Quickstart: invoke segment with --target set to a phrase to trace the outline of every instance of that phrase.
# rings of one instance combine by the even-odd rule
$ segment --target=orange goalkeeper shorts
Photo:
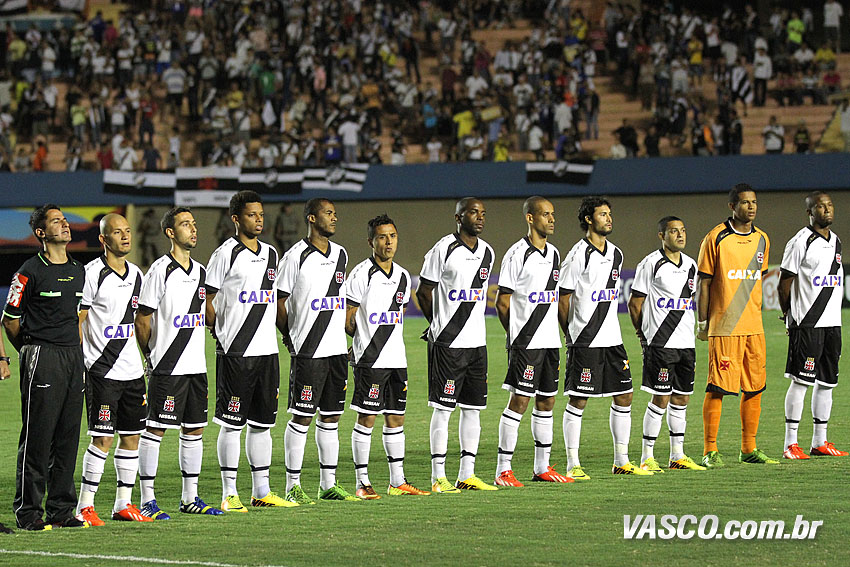
[[[708,354],[709,358],[707,391],[736,395],[741,391],[748,393],[758,393],[764,390],[766,386],[766,343],[764,334],[740,336],[710,336]]]

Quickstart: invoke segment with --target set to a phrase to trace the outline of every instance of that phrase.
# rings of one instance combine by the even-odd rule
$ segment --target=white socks
[[[643,422],[643,437],[641,463],[645,462],[648,458],[654,458],[654,445],[660,432],[665,409],[658,407],[650,401],[647,406]]]
[[[463,481],[474,475],[475,460],[479,444],[481,427],[480,426],[480,410],[466,409],[461,409],[459,424],[459,435],[461,455],[458,477],[458,481]]]
[[[832,388],[820,386],[818,383],[814,385],[812,395],[811,406],[814,426],[813,427],[812,448],[817,448],[825,444],[827,440],[827,426],[831,414],[832,402]]]
[[[618,406],[612,403],[610,410],[609,423],[612,435],[614,447],[614,466],[623,466],[629,462],[628,455],[628,447],[630,434],[631,420],[631,411],[630,406]]]
[[[373,428],[366,427],[358,423],[355,423],[351,439],[356,481],[355,488],[362,486],[372,485],[368,475],[368,465],[371,447],[371,439]]]
[[[676,405],[669,402],[667,410],[667,422],[669,430],[670,442],[670,461],[675,461],[685,456],[683,449],[686,426],[686,415],[687,405]]]
[[[141,434],[139,449],[139,474],[141,497],[141,501],[142,505],[151,500],[155,500],[154,483],[158,467],[159,453],[162,437],[146,431]]]
[[[432,484],[439,478],[446,477],[445,464],[447,452],[448,438],[448,426],[451,412],[444,409],[434,408],[430,424],[430,443],[432,474]]]
[[[290,420],[287,424],[284,436],[285,450],[286,484],[286,489],[287,493],[294,485],[300,485],[300,479],[304,453],[307,438],[308,426],[304,426],[296,423]]]
[[[339,446],[338,429],[338,423],[332,423],[317,421],[315,425],[315,440],[317,445],[320,469],[320,490],[326,490],[334,486],[336,481],[336,470],[338,463]]]
[[[802,415],[805,395],[808,388],[790,379],[789,387],[786,394],[785,401],[785,440],[783,449],[793,444],[798,443],[798,431],[799,425]],[[814,395],[812,401],[812,406],[814,411]]]
[[[76,514],[82,509],[93,505],[95,495],[105,468],[105,464],[108,454],[102,451],[93,444],[90,444],[84,454],[81,487],[79,499],[77,506]]]
[[[132,500],[132,493],[139,467],[139,450],[134,450],[124,449],[119,447],[114,453],[113,460],[116,473],[117,482],[116,497],[113,509],[113,513],[124,509]]]
[[[506,407],[501,416],[499,423],[499,438],[496,476],[498,477],[501,473],[512,469],[511,462],[515,449],[517,441],[519,427],[522,419],[522,414],[515,412]]]
[[[568,460],[567,465],[567,471],[571,470],[574,466],[580,466],[579,454],[581,427],[583,410],[568,404],[565,410],[563,420],[563,431]]]
[[[403,468],[405,453],[405,436],[403,427],[390,428],[385,425],[382,430],[383,436],[383,444],[387,457],[390,475],[390,485],[396,487],[405,483],[405,477]]]
[[[260,499],[264,497],[270,493],[269,474],[272,455],[272,439],[270,430],[266,428],[255,428],[249,425],[247,429],[245,443],[246,455],[252,474],[252,497]]]
[[[236,480],[240,454],[241,429],[220,426],[217,442],[217,452],[221,475],[222,485],[222,500],[226,499],[228,496],[237,494]]]
[[[198,480],[200,473],[203,455],[203,448],[202,435],[189,435],[181,432],[179,439],[179,459],[182,476],[182,494],[181,498],[183,503],[192,503],[198,495]]]
[[[535,444],[534,457],[534,474],[542,474],[548,470],[550,463],[550,457],[553,438],[553,412],[534,409],[532,412],[531,423],[532,436]]]

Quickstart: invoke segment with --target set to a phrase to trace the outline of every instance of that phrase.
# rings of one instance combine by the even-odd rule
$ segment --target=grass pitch
[[[526,488],[424,497],[384,497],[378,501],[351,503],[324,503],[296,509],[251,509],[250,513],[217,517],[183,516],[177,512],[180,490],[176,431],[168,432],[162,446],[157,487],[158,502],[175,519],[151,524],[107,523],[105,527],[0,536],[0,565],[57,566],[149,565],[165,560],[171,564],[206,565],[511,565],[587,564],[618,565],[696,561],[705,565],[774,564],[840,565],[850,505],[847,475],[850,458],[822,458],[764,466],[738,464],[740,425],[737,399],[726,399],[720,432],[720,448],[729,466],[717,471],[672,471],[649,478],[612,476],[610,472],[613,448],[608,423],[608,399],[590,399],[583,420],[581,459],[592,481],[583,484],[555,485],[527,484]],[[824,522],[814,541],[624,540],[624,514],[718,515],[721,525],[728,520],[784,520],[788,530],[797,515]],[[407,441],[406,472],[411,483],[427,489],[430,475],[425,343],[417,339],[425,322],[411,319],[405,327],[410,381],[406,430]],[[782,377],[787,341],[783,328],[772,312],[764,314],[768,352],[768,387],[763,399],[759,446],[774,458],[781,455],[784,431],[784,397],[788,382]],[[488,319],[490,407],[482,413],[482,436],[476,468],[482,479],[492,480],[495,469],[499,417],[508,395],[501,387],[506,367],[503,332],[496,318]],[[0,387],[0,521],[13,526],[12,503],[15,481],[15,462],[20,423],[18,364],[13,360],[13,378]],[[685,451],[696,460],[702,453],[701,391],[706,377],[706,343],[697,344],[697,390],[689,406]],[[219,504],[220,483],[216,453],[217,425],[206,429],[204,462],[199,494],[210,504]],[[836,388],[829,438],[844,449],[850,444],[850,415],[846,383]],[[341,420],[339,483],[353,491],[354,474],[349,441],[356,414],[347,411]],[[533,453],[529,415],[523,419],[513,466],[521,481],[530,481]],[[286,419],[284,394],[277,427],[273,431],[272,490],[284,492],[283,429]],[[378,492],[384,491],[389,478],[380,436],[380,417],[373,436],[370,476]],[[642,420],[649,396],[635,389],[630,457],[639,460]],[[115,474],[110,457],[95,504],[102,517],[108,518],[114,496]],[[620,318],[636,388],[640,385],[640,349],[625,315]],[[303,487],[314,494],[318,483],[317,457],[312,430],[305,457]],[[566,459],[560,422],[565,398],[558,396],[552,462],[564,473]],[[458,465],[457,416],[452,417],[447,470],[452,481]],[[808,395],[799,434],[801,447],[808,449],[812,429]],[[250,498],[250,472],[243,454],[237,485],[245,502]],[[654,450],[660,462],[666,460],[669,447],[665,425]],[[214,404],[214,358],[211,342],[208,347],[211,416]],[[286,391],[289,356],[282,356],[282,392]],[[83,437],[80,444],[79,468],[88,439]],[[132,557],[133,563],[94,555]],[[24,555],[18,552],[41,552],[66,555]]]

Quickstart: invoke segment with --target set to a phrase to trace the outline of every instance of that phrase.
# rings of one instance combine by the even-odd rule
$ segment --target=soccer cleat
[[[200,497],[196,496],[193,502],[187,503],[181,502],[179,509],[181,513],[200,515],[223,515],[222,510],[213,507],[206,504]]]
[[[371,485],[362,485],[356,490],[355,495],[362,500],[376,500],[381,498],[381,495],[377,493]]]
[[[618,474],[625,475],[648,476],[652,476],[653,472],[637,467],[631,462],[628,462],[625,464],[620,466],[616,465],[612,465],[612,473],[616,475]]]
[[[650,457],[640,464],[640,468],[646,471],[650,472],[654,474],[658,473],[659,474],[664,472],[654,457]]]
[[[494,484],[498,486],[515,487],[522,487],[525,485],[517,480],[512,470],[506,470],[501,473],[495,477]]]
[[[430,492],[416,488],[405,480],[405,482],[397,487],[390,485],[388,487],[387,494],[393,496],[403,496],[407,495],[420,496],[426,496],[431,494]]]
[[[439,477],[432,485],[432,493],[457,494],[461,492],[460,490],[450,483],[446,477]]]
[[[751,464],[779,464],[778,460],[770,458],[763,452],[757,448],[750,453],[744,453],[742,451],[739,455],[739,462]]]
[[[706,470],[706,467],[698,464],[686,455],[676,460],[670,460],[668,467],[670,469],[679,469],[702,470]]]
[[[169,520],[171,519],[170,515],[160,509],[157,504],[156,499],[143,503],[141,510],[141,514],[154,520]]]
[[[591,477],[585,473],[580,465],[576,465],[569,470],[567,476],[575,481],[587,481],[591,479]]]
[[[228,512],[247,513],[248,511],[242,502],[237,493],[229,495],[222,501],[220,509],[224,512]]]
[[[816,447],[811,448],[810,453],[815,456],[846,456],[850,455],[847,451],[843,451],[835,448],[834,444],[831,442],[825,442],[824,445],[814,448]]]
[[[810,456],[804,453],[797,443],[795,443],[788,446],[783,453],[783,458],[788,459],[799,460],[803,460],[810,459]]]
[[[474,474],[463,481],[457,480],[455,487],[461,490],[469,490],[492,491],[498,490],[498,488],[487,484]]]
[[[258,507],[295,507],[299,505],[283,498],[282,498],[274,492],[269,492],[267,495],[261,498],[251,497],[251,506]]]
[[[305,492],[300,485],[296,484],[288,491],[285,497],[286,500],[297,505],[314,505],[315,503]]]
[[[87,522],[92,526],[101,526],[105,525],[105,522],[99,518],[99,517],[93,506],[88,506],[81,509],[79,515],[83,520]]]
[[[118,521],[153,522],[153,519],[142,514],[142,512],[134,505],[128,504],[125,508],[119,511],[114,511],[112,515],[112,519]]]
[[[40,517],[34,521],[20,527],[24,530],[29,531],[45,531],[52,530],[53,526],[44,522]]]
[[[703,456],[701,461],[701,465],[707,469],[718,469],[726,466],[722,459],[722,455],[717,451],[710,451]]]
[[[552,466],[548,466],[546,471],[542,473],[533,475],[532,480],[534,482],[571,483],[576,481],[568,476],[558,473]]]
[[[70,516],[61,521],[57,522],[52,522],[53,528],[89,528],[90,524],[85,520],[84,520],[80,514],[76,516]]]
[[[320,488],[318,490],[318,500],[335,501],[340,501],[359,502],[361,499],[347,492],[344,488],[337,484],[336,484],[329,488],[324,490]]]

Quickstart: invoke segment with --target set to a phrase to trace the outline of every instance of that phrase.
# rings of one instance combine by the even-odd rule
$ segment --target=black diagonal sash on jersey
[[[670,311],[659,326],[651,341],[652,346],[660,347],[664,347],[679,324],[684,315],[684,311],[680,310]],[[688,279],[682,289],[679,298],[687,298],[692,297],[693,293],[689,284],[689,282],[695,277],[696,269],[693,265],[688,272]]]
[[[798,327],[814,327],[824,312],[836,287],[827,287],[822,289],[801,322],[799,323]],[[833,261],[828,275],[837,275],[842,267],[835,257],[841,254],[841,242],[837,239],[833,257]]]
[[[317,349],[333,315],[333,310],[326,310],[319,313],[301,347],[297,355],[308,357],[312,357]],[[340,250],[338,261],[327,292],[324,297],[331,297],[338,296],[341,288],[342,282],[337,282],[336,277],[336,273],[345,271],[346,263],[346,256],[343,250]]]
[[[357,362],[357,366],[363,366],[372,367],[376,361],[390,337],[397,327],[400,329],[398,325],[387,324],[385,325],[380,325],[374,334],[370,342]],[[407,276],[402,273],[398,287],[392,298],[391,303],[387,311],[400,311],[403,305],[396,301],[397,294],[404,293],[407,283]]]
[[[168,375],[172,373],[196,329],[195,327],[189,327],[180,329],[171,344],[163,355],[153,372],[160,375]],[[199,282],[196,289],[187,314],[191,314],[202,313],[204,301],[201,297],[200,289],[205,287],[205,279],[206,271],[201,267],[199,277]]]
[[[109,340],[99,358],[94,362],[89,370],[91,374],[103,377],[110,371],[119,357],[130,337],[119,339],[113,339]],[[138,272],[132,293],[128,301],[125,312],[121,321],[122,325],[133,323],[136,310],[133,306],[133,298],[139,296],[142,280],[141,276]]]
[[[549,309],[553,308],[557,309],[557,305],[549,303],[538,305],[535,307],[525,324],[514,339],[511,347],[527,349],[536,331],[545,317]],[[545,290],[550,291],[556,288],[557,283],[554,277],[554,273],[559,267],[559,255],[555,251],[554,258],[553,267],[546,285]]]
[[[241,327],[234,338],[227,353],[229,355],[240,355],[245,352],[258,329],[267,309],[276,309],[276,304],[261,303],[257,303],[252,306]],[[260,290],[271,290],[273,285],[272,281],[268,276],[270,270],[274,270],[277,264],[277,258],[270,247],[269,252],[268,262],[263,275]]]
[[[468,301],[461,304],[455,312],[438,337],[436,343],[443,345],[449,345],[454,341],[465,325],[471,315],[476,302],[472,301]],[[492,257],[489,247],[485,251],[483,259],[470,286],[470,289],[481,289],[484,285],[484,281],[481,277],[482,270],[486,269],[489,276],[489,270],[491,263]]]
[[[573,344],[576,345],[589,345],[596,336],[601,328],[608,313],[610,301],[604,301],[598,303],[588,323]],[[621,251],[615,248],[611,271],[606,285],[606,289],[613,289],[619,276],[620,267],[623,259]],[[614,270],[617,270],[618,275],[616,279],[614,277]]]

